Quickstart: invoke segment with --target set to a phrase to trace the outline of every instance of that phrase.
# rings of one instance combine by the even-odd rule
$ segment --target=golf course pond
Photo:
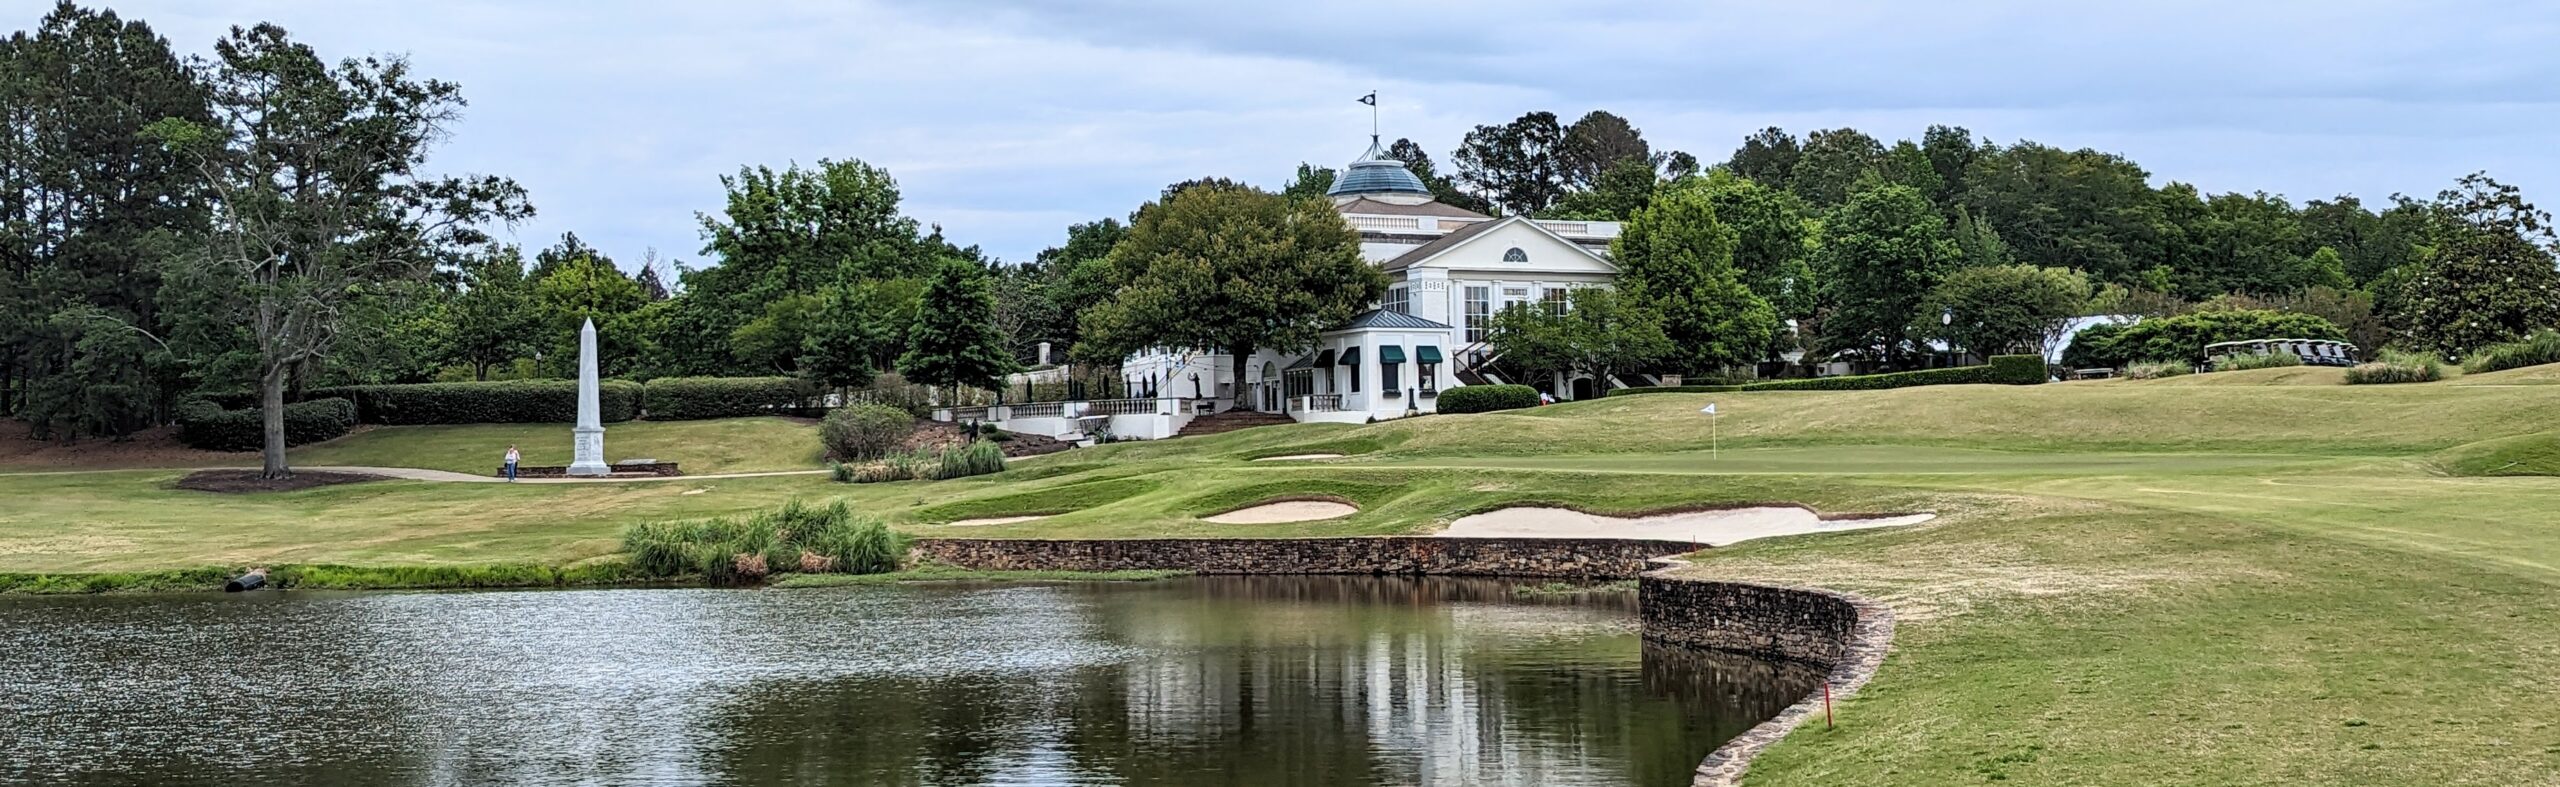
[[[1200,577],[1137,583],[930,583],[799,590],[644,589],[425,593],[256,592],[243,594],[0,598],[0,783],[323,785],[811,784],[918,785],[1686,785],[1707,753],[1820,686],[1814,668],[1642,645],[1634,593],[1520,593],[1530,581],[1371,577]]]

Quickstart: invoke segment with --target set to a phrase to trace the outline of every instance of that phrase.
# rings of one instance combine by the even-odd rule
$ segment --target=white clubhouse
[[[1491,358],[1484,341],[1492,316],[1512,304],[1553,304],[1560,308],[1573,289],[1610,285],[1617,273],[1606,252],[1621,228],[1618,222],[1496,218],[1436,201],[1421,180],[1373,142],[1368,152],[1341,172],[1328,195],[1345,221],[1360,232],[1363,255],[1387,274],[1390,283],[1382,303],[1321,335],[1314,348],[1259,350],[1244,367],[1245,407],[1305,421],[1363,422],[1433,412],[1437,392],[1468,383],[1538,382],[1562,399],[1589,398],[1611,384],[1582,376],[1541,381],[1501,380],[1485,368]],[[1233,399],[1234,367],[1226,355],[1199,351],[1164,351],[1131,356],[1121,370],[1136,396]]]

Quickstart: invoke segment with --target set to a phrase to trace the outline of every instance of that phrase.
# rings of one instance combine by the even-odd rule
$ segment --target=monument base
[[[574,443],[573,463],[565,470],[569,476],[607,476],[612,471],[603,459],[603,427],[578,427],[573,429]]]

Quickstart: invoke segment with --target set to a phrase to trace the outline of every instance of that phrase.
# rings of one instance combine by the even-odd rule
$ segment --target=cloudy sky
[[[1945,122],[2001,142],[2021,139],[2126,153],[2155,175],[2213,191],[2266,190],[2300,200],[2336,195],[2431,194],[2464,173],[2485,168],[2547,203],[2560,203],[2560,5],[2464,0],[2153,0],[2099,5],[2032,0],[1712,2],[1282,2],[959,0],[124,0],[106,5],[149,21],[183,51],[202,54],[228,25],[272,20],[330,56],[405,52],[423,74],[460,83],[472,107],[436,161],[444,170],[508,174],[530,187],[541,216],[514,232],[530,248],[571,230],[631,267],[646,249],[700,265],[697,213],[720,206],[718,176],[744,166],[855,157],[889,168],[903,184],[909,214],[1006,260],[1023,260],[1060,238],[1067,223],[1125,214],[1170,181],[1215,174],[1278,187],[1300,161],[1337,166],[1365,148],[1370,116],[1353,98],[1380,90],[1385,135],[1414,137],[1443,162],[1468,127],[1543,109],[1568,117],[1603,108],[1629,117],[1655,143],[1719,162],[1753,129],[1854,126],[1890,141]],[[13,27],[31,26],[50,0],[10,0]]]

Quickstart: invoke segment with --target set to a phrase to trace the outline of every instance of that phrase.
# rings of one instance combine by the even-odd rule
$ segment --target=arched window
[[[1526,253],[1523,249],[1516,247],[1512,247],[1505,252],[1503,256],[1503,262],[1510,263],[1525,263],[1529,261]]]

